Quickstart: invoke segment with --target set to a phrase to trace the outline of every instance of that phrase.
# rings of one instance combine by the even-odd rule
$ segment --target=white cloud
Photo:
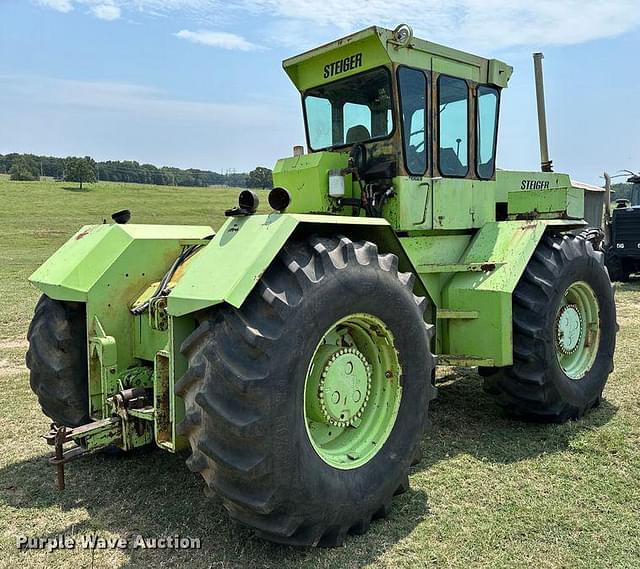
[[[73,10],[73,5],[71,0],[37,0],[37,4],[63,13],[67,13]]]
[[[272,42],[303,49],[369,25],[380,25],[392,28],[403,20],[412,25],[417,36],[462,48],[495,51],[518,47],[541,48],[548,45],[568,45],[621,35],[640,27],[640,2],[636,0],[535,0],[448,0],[370,0],[349,3],[347,10],[343,0],[111,0],[105,4],[105,0],[33,0],[40,4],[61,11],[70,11],[74,5],[106,5],[119,9],[151,15],[177,14],[202,26],[206,24],[231,28],[235,25],[246,25],[247,17],[259,20],[263,34]],[[185,39],[228,49],[255,49],[252,44],[240,36],[219,32],[183,30]]]
[[[260,127],[267,128],[273,125],[279,117],[278,110],[274,110],[272,105],[251,102],[243,103],[223,103],[212,101],[196,101],[174,98],[155,88],[137,84],[97,81],[85,81],[21,75],[0,75],[0,82],[9,86],[3,91],[4,98],[14,100],[29,100],[34,107],[40,108],[53,106],[67,108],[71,110],[98,110],[103,113],[114,112],[125,116],[142,117],[167,122],[209,123],[221,127]]]
[[[0,84],[7,87],[0,90],[0,125],[12,135],[0,137],[0,153],[20,151],[57,155],[92,155],[97,159],[133,159],[143,162],[220,170],[232,168],[247,172],[258,164],[272,164],[275,158],[289,153],[292,144],[301,140],[300,124],[291,120],[298,106],[285,106],[282,101],[255,99],[247,92],[242,100],[227,102],[217,100],[218,91],[200,92],[200,100],[186,99],[149,86],[115,82],[70,80],[30,75],[0,75]]]
[[[348,10],[344,10],[344,0],[240,0],[247,8],[257,13],[273,15],[278,23],[278,37],[290,45],[300,41],[299,31],[306,25],[309,33],[322,31],[325,36],[336,35],[336,27],[342,33],[352,31],[368,25],[380,25],[392,28],[403,20],[409,23],[418,37],[467,48],[496,50],[520,46],[571,45],[596,39],[618,36],[640,26],[640,3],[636,0],[611,0],[607,2],[585,2],[581,0],[514,0],[507,2],[503,0],[453,0],[446,2],[439,0],[372,0],[350,4]],[[295,34],[286,34],[288,26]]]
[[[120,18],[121,14],[121,10],[118,6],[111,4],[99,4],[92,7],[91,10],[94,15],[98,18],[103,20],[110,21],[116,20]]]
[[[249,51],[261,49],[261,47],[250,42],[241,36],[231,33],[206,30],[191,31],[186,29],[173,34],[178,37],[194,43],[231,50]]]

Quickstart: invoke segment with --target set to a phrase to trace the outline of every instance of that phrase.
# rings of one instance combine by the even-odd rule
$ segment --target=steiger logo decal
[[[549,189],[550,185],[549,181],[537,180],[528,180],[524,179],[526,180],[522,180],[521,186],[521,190],[542,190]]]
[[[362,53],[358,53],[330,63],[324,66],[324,78],[330,78],[362,66]]]

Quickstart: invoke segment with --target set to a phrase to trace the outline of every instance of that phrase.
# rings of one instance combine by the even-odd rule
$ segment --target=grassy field
[[[233,204],[238,191],[97,184],[82,191],[53,182],[17,183],[0,179],[0,412],[0,567],[158,567],[181,566],[211,568],[270,567],[348,568],[353,567],[640,567],[640,386],[637,371],[640,360],[640,285],[621,285],[617,292],[619,332],[615,374],[611,376],[602,406],[582,421],[559,426],[530,425],[505,418],[482,390],[476,372],[445,369],[440,372],[440,396],[433,408],[434,429],[423,440],[425,460],[412,470],[412,490],[396,499],[390,518],[374,523],[368,535],[348,538],[345,547],[333,550],[300,550],[263,543],[246,530],[231,524],[220,506],[202,496],[203,482],[185,468],[184,457],[157,451],[120,458],[96,455],[71,464],[67,470],[67,491],[59,494],[54,487],[54,470],[46,463],[47,447],[39,437],[49,426],[29,388],[24,362],[25,334],[38,293],[26,282],[29,274],[82,224],[102,221],[118,209],[131,208],[134,222],[201,224],[221,225],[223,209]],[[193,551],[90,551],[18,552],[15,536],[54,536],[61,533],[96,534],[102,537],[179,535],[201,538],[202,549]]]

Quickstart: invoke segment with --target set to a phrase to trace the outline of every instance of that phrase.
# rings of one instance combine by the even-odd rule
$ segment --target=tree
[[[88,157],[82,158],[70,157],[65,160],[65,181],[79,182],[81,190],[83,187],[83,183],[96,183],[96,163],[92,158]]]
[[[9,170],[10,179],[16,181],[34,181],[39,179],[39,166],[34,156],[32,155],[18,155]]]
[[[226,183],[227,187],[248,187],[248,182],[249,176],[244,173],[230,173],[225,175]]]
[[[273,184],[272,171],[267,168],[258,166],[253,170],[249,173],[249,178],[247,184],[248,187],[265,189],[272,188]]]
[[[631,193],[632,185],[627,183],[617,183],[612,185],[612,190],[614,193],[612,196],[612,201],[616,199],[630,199]]]

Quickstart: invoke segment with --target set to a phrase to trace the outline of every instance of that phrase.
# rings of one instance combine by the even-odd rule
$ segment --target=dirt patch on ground
[[[0,359],[0,377],[6,377],[12,375],[18,374],[23,372],[27,369],[24,364],[20,365],[11,362],[7,359]]]
[[[28,348],[28,341],[24,338],[19,337],[15,338],[4,339],[0,340],[0,349],[13,349],[24,348],[24,349]]]
[[[44,229],[40,229],[33,232],[34,237],[39,238],[49,238],[53,236],[65,235],[69,232],[61,230]]]

